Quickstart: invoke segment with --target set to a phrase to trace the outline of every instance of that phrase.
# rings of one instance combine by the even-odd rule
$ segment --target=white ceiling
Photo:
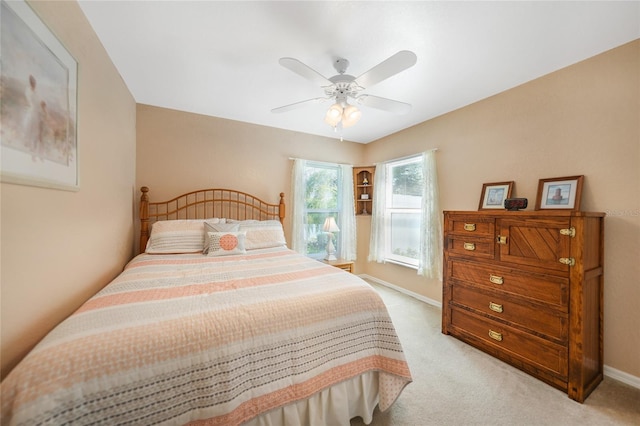
[[[340,137],[322,120],[330,101],[279,114],[270,113],[273,108],[325,95],[320,87],[278,64],[279,57],[294,57],[327,77],[336,75],[332,60],[340,56],[351,61],[347,74],[358,76],[400,50],[412,50],[418,58],[415,66],[369,88],[363,92],[412,104],[411,113],[400,116],[362,106],[362,120],[342,133],[345,140],[367,143],[534,79],[640,37],[640,2],[582,1],[545,2],[361,1],[354,2],[338,1],[79,1],[81,7],[137,102],[157,106],[329,137]]]

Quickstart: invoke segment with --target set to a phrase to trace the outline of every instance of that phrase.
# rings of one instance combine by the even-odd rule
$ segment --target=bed
[[[354,275],[288,250],[282,228],[285,212],[284,195],[273,205],[244,192],[222,189],[193,191],[168,201],[150,202],[148,188],[143,186],[140,204],[140,253],[126,265],[122,273],[54,329],[13,369],[2,383],[2,424],[144,425],[148,424],[233,425],[348,425],[351,418],[360,417],[368,424],[377,405],[382,412],[391,406],[412,379],[402,348],[383,301],[367,283]]]

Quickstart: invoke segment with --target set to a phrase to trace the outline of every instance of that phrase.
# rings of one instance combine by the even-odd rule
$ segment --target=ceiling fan
[[[411,108],[410,104],[377,96],[361,93],[366,89],[413,66],[418,61],[415,53],[405,50],[397,53],[357,77],[345,73],[349,65],[349,61],[343,58],[337,58],[333,64],[338,74],[328,78],[296,59],[287,57],[281,58],[278,62],[286,68],[318,85],[324,90],[325,96],[302,101],[272,109],[272,113],[281,113],[308,105],[335,99],[335,103],[328,109],[325,118],[325,122],[335,128],[340,128],[352,126],[360,119],[361,112],[355,105],[347,103],[350,99],[355,103],[385,111],[401,114],[409,112]]]

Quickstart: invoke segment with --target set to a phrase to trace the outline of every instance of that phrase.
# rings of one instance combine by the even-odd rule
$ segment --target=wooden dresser
[[[442,331],[478,348],[568,393],[571,398],[581,403],[603,379],[603,259],[604,213],[575,212],[558,210],[513,212],[499,209],[495,211],[444,211],[444,257]]]

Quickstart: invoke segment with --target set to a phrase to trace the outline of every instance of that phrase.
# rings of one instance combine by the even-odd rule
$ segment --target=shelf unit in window
[[[354,190],[355,204],[355,215],[370,215],[372,211],[373,191],[373,187],[375,168],[374,166],[367,166],[363,167],[353,167]]]

